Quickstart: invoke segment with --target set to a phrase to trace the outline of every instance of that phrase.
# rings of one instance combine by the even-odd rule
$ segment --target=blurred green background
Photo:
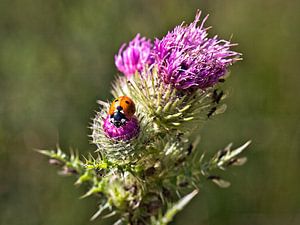
[[[210,183],[205,183],[198,196],[186,209],[177,216],[174,224],[201,225],[300,225],[300,115],[299,93],[300,85],[299,67],[300,49],[300,1],[258,0],[245,1],[237,0],[186,1],[178,0],[136,0],[120,1],[98,0],[75,1],[1,0],[0,5],[0,225],[65,225],[110,224],[110,220],[87,222],[96,209],[96,198],[81,199],[77,198],[84,193],[84,188],[73,188],[74,177],[58,177],[56,169],[47,164],[46,158],[33,151],[34,148],[45,149],[54,148],[57,143],[66,151],[70,148],[78,149],[84,154],[95,149],[89,142],[89,124],[97,108],[96,99],[110,99],[110,84],[117,72],[114,63],[114,56],[122,43],[131,40],[138,32],[150,38],[161,37],[169,30],[183,21],[192,22],[197,8],[210,15],[207,25],[212,25],[211,35],[217,34],[228,39],[233,33],[233,41],[240,43],[236,50],[243,53],[244,60],[231,67],[231,77],[226,84],[230,92],[227,112],[208,122],[201,132],[202,139],[201,150],[213,152],[233,141],[236,147],[251,138],[253,142],[247,153],[249,161],[243,168],[234,168],[223,175],[233,183],[230,189],[221,189]]]

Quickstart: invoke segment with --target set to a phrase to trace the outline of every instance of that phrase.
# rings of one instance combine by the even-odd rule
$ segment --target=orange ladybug
[[[109,109],[109,111],[108,113],[110,117],[110,122],[114,124],[117,127],[119,127],[123,125],[134,115],[135,111],[135,105],[132,99],[127,96],[120,96],[113,101]]]

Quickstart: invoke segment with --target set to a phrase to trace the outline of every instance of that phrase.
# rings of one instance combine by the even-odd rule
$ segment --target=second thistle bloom
[[[230,50],[230,47],[234,45],[227,41],[218,39],[217,36],[212,38],[208,38],[207,28],[203,27],[207,17],[202,22],[199,27],[197,24],[199,22],[201,13],[198,12],[194,21],[189,26],[182,25],[177,27],[160,40],[158,38],[154,44],[153,54],[154,62],[158,68],[158,72],[164,83],[170,84],[177,89],[182,90],[193,89],[198,88],[203,89],[212,86],[218,82],[219,78],[226,74],[228,66],[232,64],[239,59],[240,54]]]
[[[118,53],[119,54],[115,56],[115,63],[119,71],[123,73],[127,78],[130,78],[136,71],[141,72],[150,62],[150,54],[152,46],[151,42],[144,37],[140,37],[140,34],[137,34],[135,38],[130,42],[129,43],[127,47],[126,48],[126,44],[123,44],[120,49]]]

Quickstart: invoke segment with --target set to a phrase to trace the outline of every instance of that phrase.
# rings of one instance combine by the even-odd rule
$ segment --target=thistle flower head
[[[183,24],[177,27],[160,40],[156,38],[152,54],[158,69],[158,73],[161,77],[164,83],[169,84],[180,90],[193,89],[198,88],[203,89],[212,86],[218,82],[219,78],[226,74],[228,66],[230,65],[239,59],[240,54],[230,50],[230,47],[234,45],[227,41],[218,39],[218,37],[208,38],[207,28],[204,28],[204,24],[207,18],[206,16],[199,26],[197,25],[200,20],[201,13],[198,12],[193,22],[187,26]]]
[[[104,120],[103,125],[103,129],[106,135],[110,138],[117,140],[127,141],[137,136],[139,132],[139,123],[136,117],[134,116],[128,120],[125,124],[119,127],[116,127],[110,120],[110,116],[107,116]]]
[[[136,71],[141,72],[145,66],[151,62],[150,58],[150,54],[152,46],[151,42],[144,37],[140,37],[140,34],[137,34],[135,38],[131,41],[129,43],[127,47],[126,48],[126,44],[123,44],[120,49],[118,53],[119,54],[115,56],[115,64],[119,71],[123,73],[127,78],[130,78]]]

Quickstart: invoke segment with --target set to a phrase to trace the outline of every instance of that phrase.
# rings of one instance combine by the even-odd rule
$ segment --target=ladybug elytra
[[[113,101],[109,109],[109,111],[108,113],[110,117],[110,122],[112,123],[117,127],[119,127],[123,125],[129,120],[131,119],[135,112],[135,105],[132,99],[126,96],[120,96]]]

